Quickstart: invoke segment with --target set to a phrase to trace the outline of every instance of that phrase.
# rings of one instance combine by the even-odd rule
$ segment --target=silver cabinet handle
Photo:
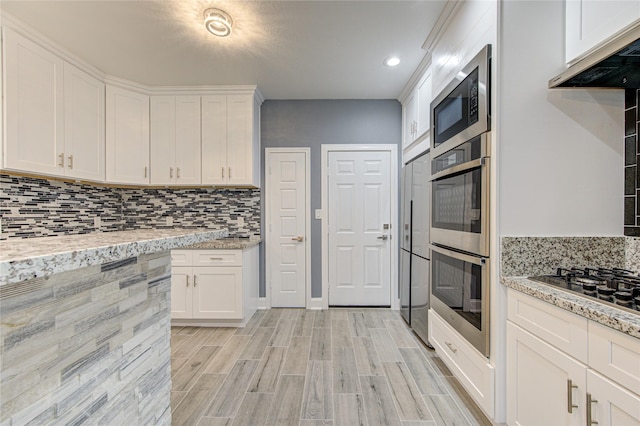
[[[217,260],[221,260],[220,261],[224,259],[220,257],[211,257],[210,260],[215,260],[213,261]]]
[[[577,389],[577,386],[573,384],[571,379],[567,379],[567,405],[568,413],[572,414],[574,408],[578,408],[578,405],[573,404],[573,400],[572,393],[573,389]]]
[[[180,178],[180,169],[178,166],[176,169],[176,174],[177,178]]]
[[[197,275],[194,274],[193,279],[193,287],[195,288],[197,285]]]
[[[170,178],[173,178],[173,167],[170,167]]]
[[[295,241],[302,242],[304,237],[302,236],[299,236],[291,238],[291,240]]]
[[[69,155],[71,156],[68,156],[68,168],[71,169],[73,168],[73,155]]]
[[[598,402],[597,400],[593,399],[591,393],[587,392],[586,397],[586,426],[590,426],[594,424],[598,424],[598,422],[593,420],[592,417],[592,404]]]
[[[148,167],[146,165],[144,168],[144,178],[147,178],[148,171]]]
[[[58,155],[59,159],[58,166],[60,167],[64,167],[64,153],[61,153]]]
[[[228,176],[230,180],[232,176],[231,173],[231,168],[229,165],[228,170]]]
[[[446,342],[445,340],[445,343],[454,354],[457,353],[457,349],[453,347],[453,346],[450,342]]]
[[[224,174],[225,168],[223,167],[225,166],[221,167],[222,173],[222,178],[224,178]]]
[[[377,239],[383,240],[387,240],[388,239],[388,235],[380,235],[382,236],[378,236]]]
[[[186,287],[189,287],[189,275],[186,275]]]

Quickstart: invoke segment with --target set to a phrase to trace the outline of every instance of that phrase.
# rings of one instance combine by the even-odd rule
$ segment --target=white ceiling
[[[257,84],[266,99],[393,99],[397,97],[426,53],[421,47],[447,1],[441,0],[417,1],[221,1],[211,0],[97,1],[93,0],[57,1],[0,0],[0,12],[8,12],[77,56],[108,74],[147,85],[172,86]],[[206,32],[202,24],[202,12],[209,7],[223,8],[234,18],[234,32],[229,38],[218,38]],[[396,68],[385,67],[382,62],[389,55],[398,55],[403,62]]]

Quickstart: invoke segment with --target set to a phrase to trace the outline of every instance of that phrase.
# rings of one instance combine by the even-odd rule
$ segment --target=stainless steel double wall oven
[[[491,46],[487,45],[459,72],[457,76],[432,103],[431,190],[432,201],[431,206],[431,307],[436,312],[485,356],[489,356],[489,303],[490,205],[491,111],[490,91],[491,69]]]

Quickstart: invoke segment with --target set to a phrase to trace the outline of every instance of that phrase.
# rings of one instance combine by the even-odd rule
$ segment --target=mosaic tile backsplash
[[[640,89],[626,89],[625,94],[625,161],[624,165],[625,169],[624,208],[624,235],[631,237],[640,237],[640,139],[639,135],[640,131]]]
[[[35,178],[12,176],[0,173],[0,215],[2,219],[2,229],[0,239],[41,237],[46,236],[80,234],[100,231],[105,232],[135,229],[174,227],[191,228],[216,228],[222,226],[229,228],[229,236],[248,237],[260,234],[260,189],[229,189],[207,188],[183,189],[147,189],[113,188]]]

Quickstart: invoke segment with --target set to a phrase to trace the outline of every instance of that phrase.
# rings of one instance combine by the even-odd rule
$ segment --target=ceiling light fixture
[[[233,22],[229,14],[219,9],[212,8],[204,11],[204,25],[207,30],[214,35],[221,37],[225,37],[230,36]]]
[[[397,57],[394,56],[387,58],[383,62],[385,66],[392,67],[399,65],[400,61],[401,60]]]

